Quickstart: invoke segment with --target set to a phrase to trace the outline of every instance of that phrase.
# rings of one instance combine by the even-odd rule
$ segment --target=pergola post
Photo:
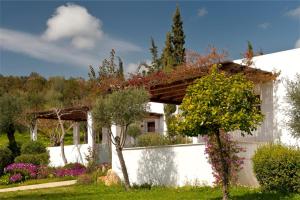
[[[93,129],[93,123],[92,114],[89,110],[89,112],[87,112],[87,131],[88,137],[87,141],[90,147],[91,145],[92,149],[94,147],[93,143],[94,145]]]
[[[168,132],[166,120],[166,116],[164,113],[163,118],[163,135],[166,136],[167,136]]]
[[[79,122],[76,122],[76,120],[73,124],[73,144],[76,145],[80,144],[80,131]]]
[[[36,141],[37,139],[37,120],[34,120],[31,127],[30,128],[30,133],[31,139],[32,141]]]

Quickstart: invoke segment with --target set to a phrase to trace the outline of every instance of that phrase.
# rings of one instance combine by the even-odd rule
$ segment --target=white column
[[[167,131],[169,130],[167,130],[166,117],[164,113],[163,118],[163,135],[166,136],[167,135]]]
[[[92,147],[93,145],[93,138],[94,140],[93,135],[93,123],[92,114],[93,113],[89,112],[87,114],[87,131],[88,137],[87,141],[90,146]]]
[[[32,141],[36,141],[37,139],[37,121],[35,121],[34,124],[34,126],[30,128],[31,139]]]
[[[198,142],[198,137],[192,137],[192,142],[193,144],[197,144]]]
[[[80,131],[79,122],[74,122],[73,125],[73,144],[76,145],[80,144]]]

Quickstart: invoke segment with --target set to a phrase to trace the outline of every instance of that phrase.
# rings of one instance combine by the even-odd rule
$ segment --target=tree
[[[289,102],[290,106],[288,111],[289,119],[288,124],[292,132],[291,132],[294,137],[296,138],[300,138],[300,76],[298,73],[294,81],[289,80],[288,79],[286,89],[287,87],[287,98]]]
[[[145,62],[140,63],[138,68],[137,70],[139,74],[140,72],[143,76],[151,74],[159,71],[160,69],[161,71],[161,59],[159,59],[158,54],[158,49],[153,38],[151,37],[150,45],[151,47],[149,48],[152,58],[151,64],[149,64]]]
[[[150,50],[152,57],[152,62],[151,64],[154,71],[156,71],[160,70],[160,59],[158,57],[158,49],[153,38],[151,36],[151,45]]]
[[[175,66],[183,64],[185,61],[185,50],[184,46],[185,42],[185,35],[183,29],[183,23],[181,17],[180,11],[178,6],[177,6],[173,17],[172,34],[172,41],[174,49],[173,55],[174,59],[174,62]]]
[[[22,126],[20,122],[22,118],[22,111],[23,111],[21,98],[17,96],[6,93],[1,96],[0,97],[0,133],[6,133],[9,142],[8,147],[12,152],[14,158],[20,154],[20,150],[16,142],[15,137],[14,135],[16,130],[17,130]]]
[[[90,93],[95,95],[96,96],[111,89],[112,85],[116,89],[120,88],[125,79],[124,73],[123,62],[121,58],[117,57],[118,61],[116,61],[116,57],[114,49],[112,49],[110,53],[110,57],[103,60],[101,65],[98,68],[98,72],[96,73],[94,68],[90,65],[90,71],[88,74],[90,79],[89,81],[91,89]]]
[[[176,105],[174,104],[164,104],[164,110],[165,118],[168,134],[169,137],[175,136],[175,132],[172,127],[172,123],[174,120],[175,119],[173,114],[175,113],[176,109]]]
[[[223,196],[223,200],[227,200],[229,197],[229,168],[226,159],[228,157],[227,152],[222,150],[224,145],[221,140],[221,133],[224,132],[228,133],[239,129],[244,137],[245,134],[251,134],[252,131],[256,130],[257,125],[261,123],[263,119],[263,116],[257,106],[260,102],[260,100],[254,93],[254,87],[253,83],[247,80],[240,74],[228,76],[223,72],[221,74],[215,64],[210,74],[195,81],[194,84],[187,88],[186,94],[180,107],[182,112],[179,116],[177,130],[182,133],[189,136],[206,135],[215,137],[221,163],[222,172],[221,177]]]
[[[104,97],[98,99],[93,109],[93,117],[95,121],[96,126],[107,129],[110,136],[112,142],[115,146],[116,150],[120,163],[124,179],[126,191],[130,189],[130,184],[127,170],[122,151],[125,144],[127,133],[128,135],[128,129],[130,125],[137,121],[140,121],[144,116],[146,112],[147,106],[146,104],[149,100],[149,94],[143,89],[129,88],[124,90],[116,91]],[[111,128],[112,125],[116,125],[120,127],[120,131],[118,135],[113,135]]]
[[[65,79],[61,77],[53,77],[48,81],[49,87],[46,96],[47,104],[56,115],[61,131],[61,133],[59,141],[61,149],[61,155],[65,166],[68,162],[65,155],[64,146],[64,140],[66,132],[64,126],[62,119],[61,119],[63,114],[62,109],[67,101],[67,100],[64,96],[65,83]]]
[[[162,55],[162,59],[161,57],[163,69],[165,71],[171,71],[173,69],[175,62],[174,55],[173,57],[174,48],[172,42],[172,37],[170,32],[169,31],[166,35],[165,48],[163,50]]]

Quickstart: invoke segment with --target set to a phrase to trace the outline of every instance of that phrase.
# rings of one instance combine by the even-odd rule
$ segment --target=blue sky
[[[163,47],[166,32],[171,30],[172,16],[177,3],[180,7],[186,36],[186,48],[202,53],[211,45],[228,51],[231,59],[240,58],[241,53],[245,51],[248,40],[252,42],[255,50],[262,49],[264,53],[270,53],[300,47],[300,1],[257,1],[253,2],[237,1],[181,1],[177,2],[167,1],[144,2],[132,1],[128,2],[122,1],[103,2],[97,1],[77,1],[73,2],[55,1],[40,2],[36,1],[0,1],[0,74],[7,75],[27,75],[33,71],[37,72],[47,77],[59,75],[68,77],[75,76],[87,77],[88,65],[98,66],[101,60],[109,55],[110,49],[114,48],[119,56],[124,60],[126,71],[133,71],[140,62],[150,60],[149,47],[151,35],[160,49]]]

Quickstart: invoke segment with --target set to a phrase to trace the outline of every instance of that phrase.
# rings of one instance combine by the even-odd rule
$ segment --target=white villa
[[[296,145],[300,146],[300,141],[292,137],[286,123],[288,119],[286,112],[288,105],[286,97],[285,79],[293,80],[296,74],[300,72],[300,48],[258,56],[254,57],[252,67],[254,71],[259,70],[263,73],[267,73],[275,71],[280,73],[276,81],[260,82],[256,83],[256,92],[262,100],[261,109],[265,117],[264,122],[252,136],[241,137],[238,133],[234,134],[234,138],[248,151],[242,155],[246,158],[244,169],[240,172],[239,179],[240,183],[246,185],[257,186],[258,183],[253,173],[252,168],[251,158],[257,147],[262,144],[270,142],[279,142],[289,145]],[[200,137],[195,137],[192,144],[173,145],[161,147],[146,147],[124,148],[123,153],[129,176],[131,183],[141,184],[146,183],[183,186],[184,185],[213,185],[214,180],[211,167],[204,152],[205,145]],[[84,107],[65,116],[64,120],[74,120],[74,126],[73,130],[74,144],[65,146],[65,153],[68,161],[86,163],[85,157],[88,153],[88,149],[92,147],[93,142],[92,132],[93,120],[88,108]],[[143,128],[144,132],[157,132],[165,134],[167,130],[164,118],[163,101],[162,103],[152,102],[149,103],[150,109],[149,111],[150,115],[143,121]],[[113,170],[122,178],[122,174],[119,162],[113,145],[109,144],[104,131],[102,137],[102,144],[99,144],[100,162],[111,162]],[[50,165],[57,166],[64,165],[60,154],[60,147],[48,147],[50,154]],[[87,120],[87,129],[88,137],[87,144],[80,144],[79,139],[79,128],[78,121],[83,121]],[[31,136],[33,140],[37,140],[37,126],[31,131]],[[40,118],[47,118],[52,114],[45,112],[40,115]],[[118,126],[112,126],[112,130],[114,134],[118,134]],[[242,60],[235,60],[234,63],[241,64]],[[171,94],[175,101],[178,96]]]

